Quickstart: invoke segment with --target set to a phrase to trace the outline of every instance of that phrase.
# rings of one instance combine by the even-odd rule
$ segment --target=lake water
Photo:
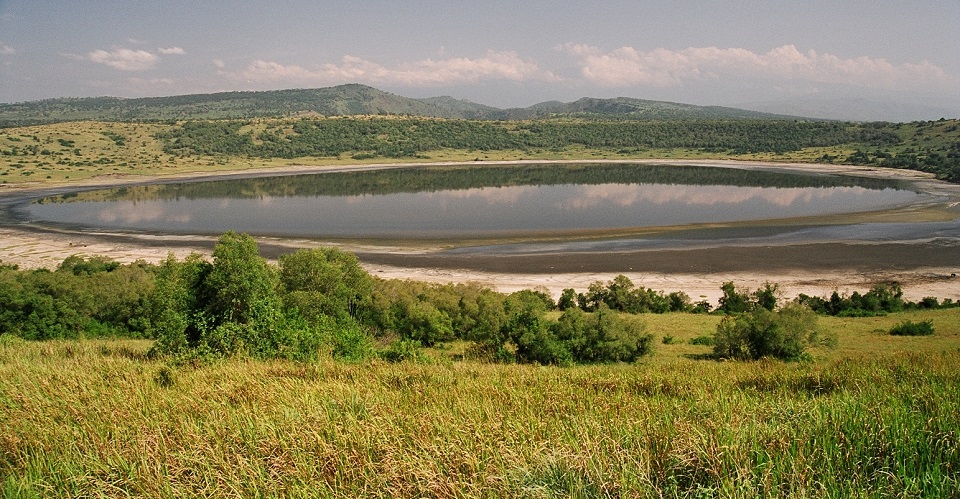
[[[75,193],[45,198],[17,207],[18,218],[40,223],[98,230],[190,234],[219,234],[229,229],[259,235],[329,238],[458,238],[532,234],[543,231],[570,232],[770,219],[878,210],[915,202],[920,194],[890,182],[849,177],[707,167],[608,164],[600,165],[536,165],[456,168],[448,167],[413,168],[133,186]]]

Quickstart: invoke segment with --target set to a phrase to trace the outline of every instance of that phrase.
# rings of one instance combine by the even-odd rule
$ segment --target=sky
[[[572,101],[582,97],[624,97],[769,110],[818,105],[822,115],[852,104],[884,110],[878,117],[902,121],[960,117],[960,0],[835,0],[563,1],[354,1],[90,0],[79,2],[36,0],[0,0],[0,102],[7,103],[61,97],[145,97],[228,91],[323,87],[357,82],[408,97],[450,96],[496,107],[524,107],[548,100]]]

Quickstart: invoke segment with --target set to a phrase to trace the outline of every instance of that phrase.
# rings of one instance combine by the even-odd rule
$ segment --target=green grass
[[[294,497],[417,496],[493,497],[722,496],[887,496],[948,497],[960,488],[960,359],[956,310],[822,321],[839,329],[839,352],[816,354],[816,363],[722,362],[689,359],[687,352],[709,352],[709,347],[686,344],[716,318],[687,315],[644,316],[652,333],[675,336],[677,344],[659,345],[656,357],[641,364],[564,368],[451,362],[443,351],[431,352],[431,364],[257,362],[238,359],[209,364],[175,366],[145,357],[149,341],[111,340],[36,343],[0,336],[0,496]],[[907,318],[934,320],[937,335],[902,339],[874,331]]]

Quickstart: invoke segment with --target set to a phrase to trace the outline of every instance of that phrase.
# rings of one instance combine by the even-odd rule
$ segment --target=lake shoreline
[[[693,300],[707,299],[715,303],[721,283],[729,281],[754,289],[769,281],[779,283],[787,298],[802,293],[817,295],[862,291],[879,282],[900,281],[909,300],[929,296],[960,300],[960,280],[950,276],[960,272],[960,247],[932,242],[904,244],[854,244],[838,242],[752,246],[719,246],[711,248],[646,250],[619,252],[512,255],[447,255],[435,247],[399,248],[333,242],[344,249],[357,253],[367,270],[380,277],[420,280],[430,282],[475,282],[504,292],[541,287],[556,295],[565,287],[584,291],[592,281],[607,281],[619,274],[628,275],[637,285],[665,291],[685,291]],[[908,180],[924,192],[939,196],[938,206],[914,206],[897,214],[900,219],[960,217],[960,185],[941,183],[920,172],[839,165],[703,160],[586,160],[408,163],[392,163],[345,166],[304,165],[228,172],[188,173],[158,177],[108,177],[73,184],[23,187],[0,191],[0,204],[51,193],[112,186],[299,174],[434,166],[587,163],[677,164],[752,169],[769,169]],[[209,254],[215,237],[156,236],[57,231],[6,223],[0,225],[0,261],[25,268],[54,267],[70,254],[103,255],[125,263],[139,259],[157,263],[171,253],[180,259],[194,252]],[[268,258],[299,247],[315,247],[329,242],[259,237],[262,251]]]

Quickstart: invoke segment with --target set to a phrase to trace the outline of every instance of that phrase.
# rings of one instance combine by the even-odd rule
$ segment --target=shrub
[[[697,302],[692,305],[691,313],[698,314],[702,313],[705,314],[710,312],[712,308],[712,304],[706,300],[702,300]]]
[[[493,342],[474,342],[464,350],[463,359],[487,362],[494,362],[506,364],[513,363],[516,359],[515,354],[506,348],[502,344]]]
[[[611,362],[632,362],[643,356],[652,354],[654,345],[654,335],[644,332],[644,324],[635,317],[621,314],[602,306],[595,313],[587,314],[577,309],[568,309],[551,328],[557,339],[561,341],[576,362],[596,363]]]
[[[890,329],[889,334],[899,336],[923,336],[932,335],[934,331],[933,325],[931,320],[927,320],[919,322],[914,322],[907,320],[896,325]]]
[[[546,365],[560,365],[564,366],[572,364],[573,359],[571,353],[565,344],[557,339],[555,335],[545,327],[541,325],[535,327],[521,328],[522,334],[515,336],[516,356],[517,362],[536,363]]]
[[[410,361],[420,363],[426,362],[427,358],[422,351],[422,347],[419,341],[401,338],[395,341],[385,350],[380,353],[380,357],[389,362],[399,362]]]
[[[286,291],[285,301],[288,308],[297,308],[306,318],[311,319],[321,315],[326,315],[341,319],[348,317],[356,318],[373,290],[374,280],[360,265],[356,256],[334,248],[318,248],[316,249],[302,249],[290,254],[282,255],[279,259],[279,270],[280,282]]]
[[[352,319],[337,320],[328,316],[322,316],[317,323],[315,335],[311,336],[305,334],[301,337],[300,348],[304,360],[310,360],[310,353],[314,354],[325,348],[329,348],[330,355],[336,359],[352,361],[358,361],[368,358],[374,354],[373,347],[373,342],[365,329],[358,323]]]
[[[816,315],[807,307],[796,304],[789,304],[777,312],[772,312],[762,307],[758,307],[749,312],[725,317],[718,326],[714,338],[714,352],[718,357],[742,360],[751,360],[769,357],[785,360],[798,360],[803,356],[809,346],[820,344],[832,344],[831,340],[822,336],[816,326]]]
[[[697,345],[714,346],[714,339],[712,336],[704,335],[699,336],[689,340],[689,344],[693,345]]]

